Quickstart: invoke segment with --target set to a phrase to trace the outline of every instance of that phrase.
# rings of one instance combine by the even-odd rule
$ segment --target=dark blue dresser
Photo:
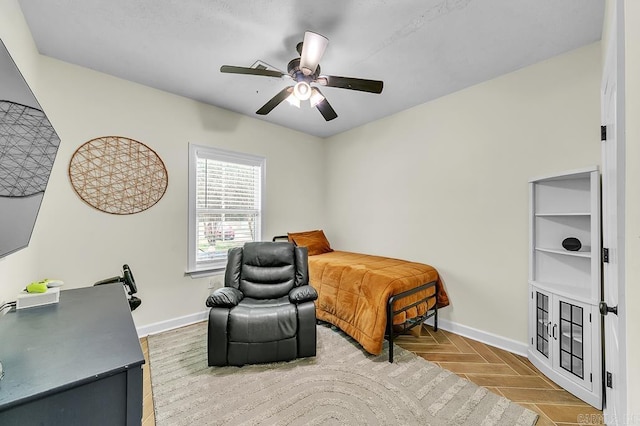
[[[13,311],[0,317],[0,355],[6,376],[0,382],[0,425],[140,425],[142,416],[142,369],[144,358],[124,290],[122,284],[110,284],[101,286],[61,291],[58,304]]]

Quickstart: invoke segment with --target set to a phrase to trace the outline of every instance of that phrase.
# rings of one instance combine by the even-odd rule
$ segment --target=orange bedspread
[[[316,305],[317,318],[335,325],[354,338],[370,353],[377,354],[381,353],[386,327],[386,308],[388,297],[433,281],[437,281],[438,293],[438,306],[442,307],[449,304],[447,295],[441,282],[437,271],[431,266],[424,264],[383,257],[340,251],[309,256],[309,265],[310,283],[317,290],[319,295]],[[424,303],[394,316],[394,324],[401,324],[407,319],[423,314],[435,304],[431,298],[429,307]],[[434,289],[430,288],[394,303],[394,311],[434,293]]]

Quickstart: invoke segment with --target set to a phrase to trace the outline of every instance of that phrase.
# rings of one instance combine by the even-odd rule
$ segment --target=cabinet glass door
[[[550,322],[549,305],[549,297],[541,292],[536,292],[536,349],[547,358],[549,358],[549,333],[548,331]]]
[[[569,372],[582,379],[584,378],[584,354],[583,356],[584,347],[583,343],[584,339],[584,334],[583,321],[584,315],[583,308],[564,301],[559,301],[560,317],[560,343],[559,347],[560,353],[560,367]]]

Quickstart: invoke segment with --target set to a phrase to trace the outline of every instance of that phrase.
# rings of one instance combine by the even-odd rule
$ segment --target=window
[[[214,148],[195,145],[190,145],[189,172],[189,232],[188,273],[205,272],[224,269],[226,265],[227,252],[231,247],[242,246],[245,242],[261,240],[262,218],[262,207],[265,167],[265,159],[262,157],[232,152]]]

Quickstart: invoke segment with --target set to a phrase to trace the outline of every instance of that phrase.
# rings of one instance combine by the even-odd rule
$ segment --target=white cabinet
[[[602,408],[601,323],[598,307],[601,292],[600,203],[600,180],[597,168],[593,167],[530,180],[530,198],[529,327],[529,343],[528,356],[533,364],[552,380],[573,394],[597,408]],[[562,244],[568,237],[580,241],[580,248],[566,249]]]

